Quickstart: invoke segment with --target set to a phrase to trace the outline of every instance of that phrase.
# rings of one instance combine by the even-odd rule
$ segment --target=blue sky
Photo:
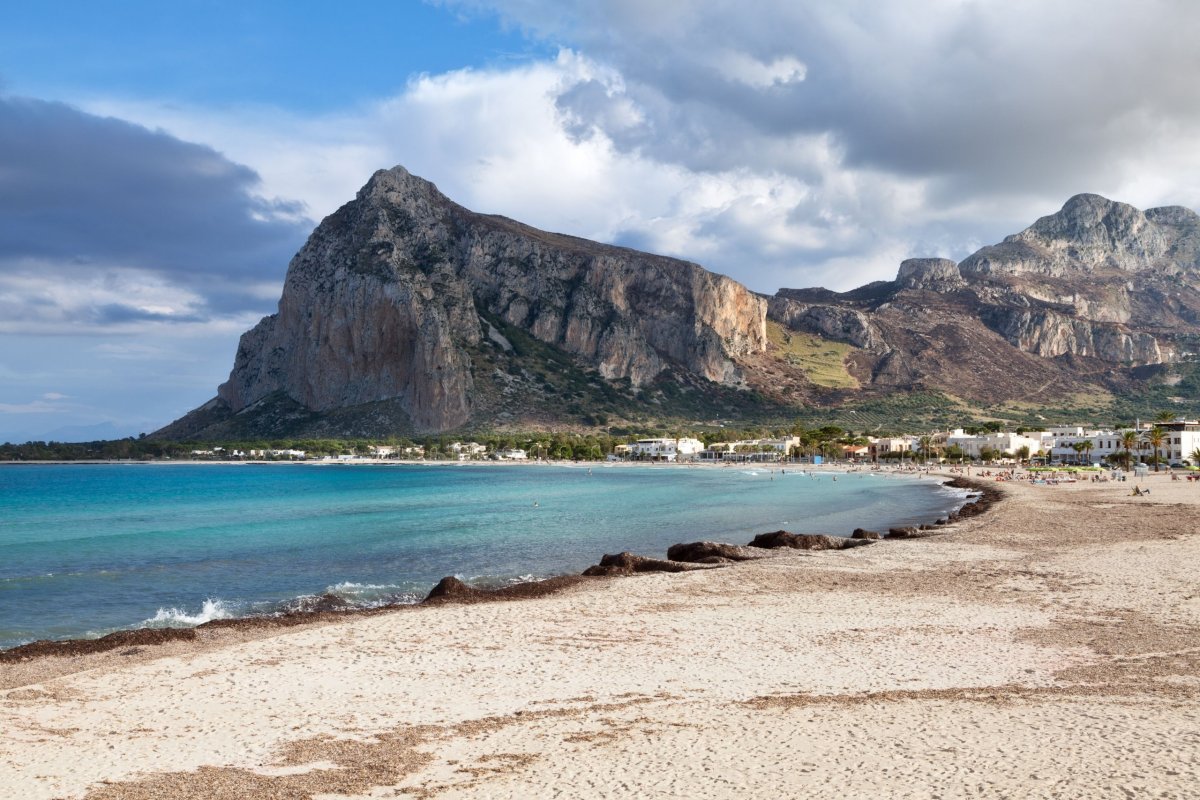
[[[374,170],[402,164],[468,207],[555,230],[688,258],[761,290],[819,285],[842,289],[891,276],[909,256],[963,257],[1055,210],[1073,193],[1094,192],[1138,205],[1200,205],[1200,107],[1193,80],[1200,71],[1200,5],[1163,1],[916,0],[905,4],[769,0],[749,6],[724,0],[445,0],[441,2],[93,2],[8,3],[0,27],[0,440],[125,434],[153,430],[209,399],[230,368],[239,335],[275,308],[288,261],[318,220],[351,198]]]
[[[402,91],[411,75],[501,64],[555,55],[544,42],[530,40],[492,14],[482,12],[469,15],[412,0],[393,2],[348,2],[335,9],[327,2],[230,2],[226,0],[128,0],[109,2],[55,0],[47,3],[8,3],[0,30],[0,63],[7,92],[69,101],[84,96],[154,97],[196,105],[264,104],[307,113],[335,110]]]

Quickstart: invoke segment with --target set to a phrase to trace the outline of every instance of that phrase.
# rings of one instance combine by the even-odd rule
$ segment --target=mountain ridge
[[[1096,195],[1075,195],[1059,211],[959,262],[935,258],[907,259],[895,277],[842,293],[821,289],[782,289],[769,298],[691,262],[539,230],[506,217],[478,214],[454,203],[428,182],[398,167],[376,172],[354,199],[323,220],[290,264],[278,310],[242,337],[230,376],[212,400],[155,434],[168,437],[214,438],[235,431],[356,435],[386,431],[439,432],[479,426],[589,424],[606,417],[634,418],[640,406],[666,418],[788,413],[788,409],[843,403],[900,391],[952,392],[972,403],[1052,402],[1086,393],[1131,393],[1148,384],[1137,368],[1170,368],[1187,360],[1200,336],[1200,215],[1176,205],[1143,211]]]

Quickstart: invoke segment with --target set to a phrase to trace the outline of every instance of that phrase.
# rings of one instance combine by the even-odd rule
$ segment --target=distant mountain
[[[1171,367],[1195,360],[1200,340],[1200,216],[1182,207],[1141,210],[1094,195],[1077,195],[1056,212],[996,245],[985,247],[959,264],[941,259],[913,259],[902,263],[897,279],[841,294],[815,290],[781,290],[771,301],[769,316],[792,330],[808,332],[854,346],[849,370],[864,386],[929,387],[981,402],[1014,401],[1052,404],[1079,392],[1124,394],[1157,375],[1170,381]]]
[[[1200,341],[1200,216],[1181,207],[1139,210],[1092,195],[1075,196],[1058,212],[961,262],[916,258],[901,264],[897,279],[846,292],[783,289],[768,299],[692,263],[537,230],[506,218],[477,214],[451,202],[432,185],[400,168],[377,172],[353,200],[322,222],[290,265],[278,311],[243,336],[230,377],[212,400],[154,435],[176,438],[224,438],[254,436],[377,436],[499,426],[594,425],[624,421],[788,416],[802,406],[841,406],[916,391],[937,393],[969,406],[1076,404],[1081,396],[1110,400],[1180,383]]]

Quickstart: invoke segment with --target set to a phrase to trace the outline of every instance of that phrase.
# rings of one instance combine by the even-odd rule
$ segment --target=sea
[[[131,463],[127,464],[0,465],[0,650],[40,639],[92,638],[125,628],[193,626],[211,620],[305,610],[321,595],[332,595],[354,608],[417,602],[444,576],[454,575],[475,586],[492,587],[582,571],[606,553],[625,551],[662,558],[673,543],[707,540],[747,543],[755,534],[781,529],[848,536],[855,527],[873,528],[930,522],[964,503],[964,491],[941,486],[934,479],[860,472],[839,474],[778,466],[483,465],[186,464]]]

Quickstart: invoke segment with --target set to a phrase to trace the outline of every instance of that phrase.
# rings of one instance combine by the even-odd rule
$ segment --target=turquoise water
[[[578,467],[457,465],[434,466],[188,465],[133,464],[125,465],[0,465],[0,649],[34,640],[90,637],[130,627],[197,624],[210,619],[300,609],[316,595],[332,593],[360,607],[420,599],[443,575],[491,585],[581,571],[605,554],[627,550],[660,557],[676,542],[712,539],[744,543],[757,533],[779,529],[847,535],[854,529],[930,521],[962,503],[963,493],[923,480],[857,473],[837,478],[761,468]]]

